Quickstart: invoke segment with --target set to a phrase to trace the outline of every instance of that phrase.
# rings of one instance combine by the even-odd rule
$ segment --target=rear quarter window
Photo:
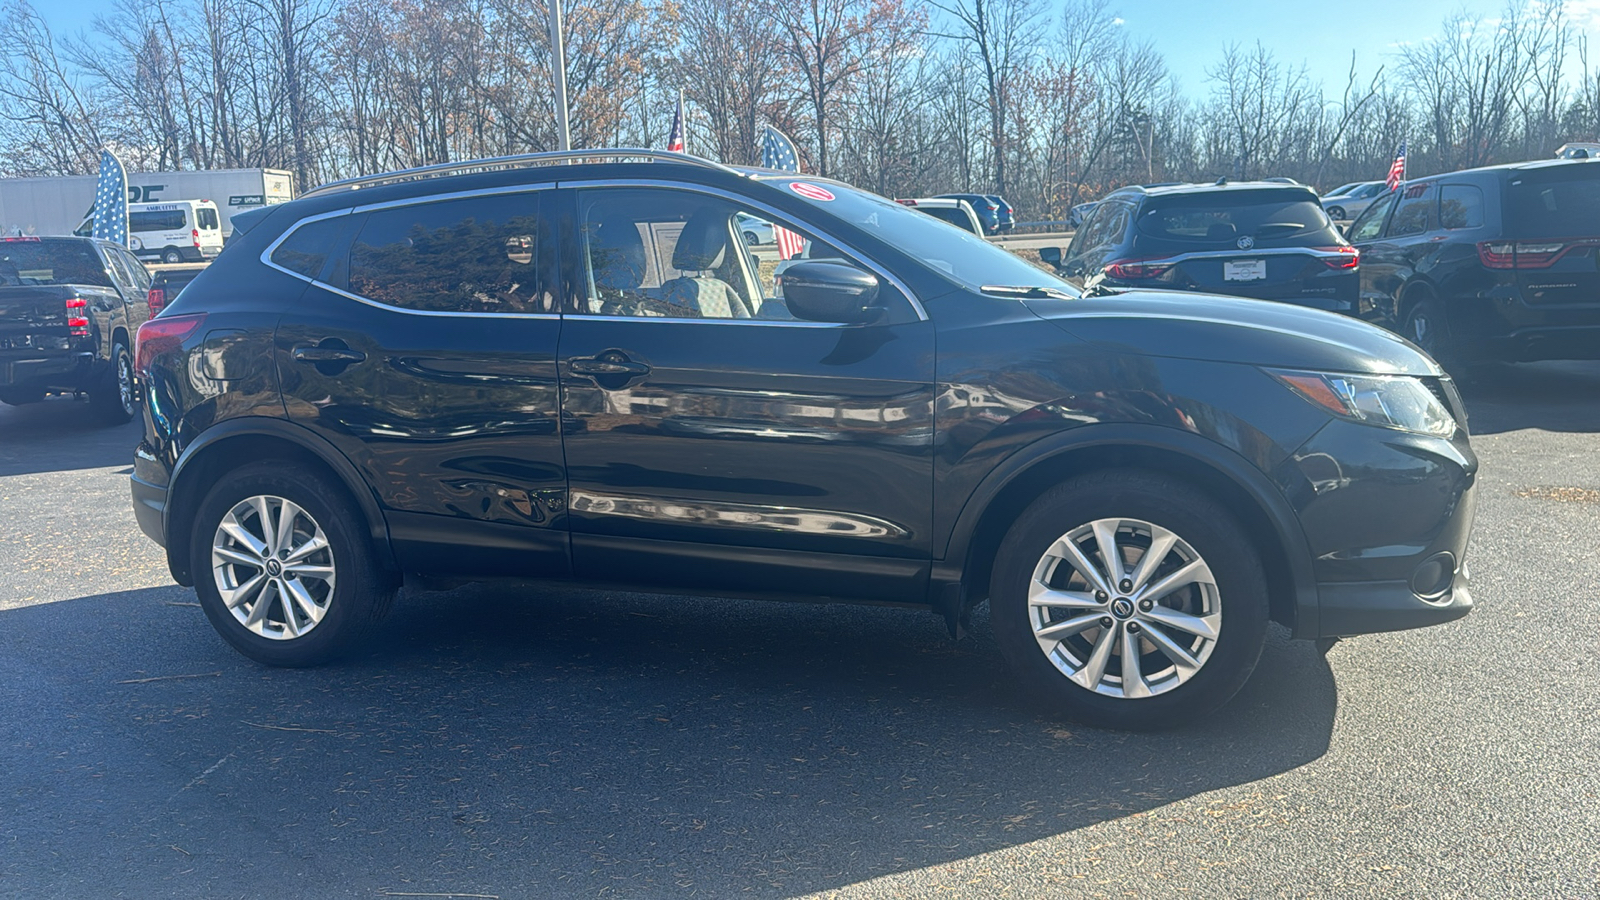
[[[342,243],[340,239],[349,223],[349,216],[336,216],[305,223],[299,226],[273,250],[270,259],[272,263],[295,274],[311,279],[322,278],[330,253]]]
[[[1443,185],[1440,190],[1439,221],[1440,227],[1446,229],[1464,229],[1481,227],[1485,221],[1483,209],[1484,199],[1482,190],[1474,185]]]

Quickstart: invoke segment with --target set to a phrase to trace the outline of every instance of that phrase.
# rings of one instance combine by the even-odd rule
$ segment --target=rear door
[[[743,246],[736,223],[740,212],[767,220],[810,241],[810,258],[846,258],[865,268],[871,265],[842,251],[828,235],[720,192],[689,185],[655,184],[564,189],[572,224],[566,243],[573,302],[561,334],[560,359],[574,567],[585,579],[706,590],[910,600],[922,597],[930,556],[933,430],[933,329],[905,294],[883,277],[884,318],[871,324],[849,325],[796,320],[773,290],[776,253]]]
[[[325,437],[353,462],[382,504],[400,563],[410,572],[557,577],[568,574],[564,471],[554,359],[561,323],[549,282],[555,246],[540,209],[547,191],[531,188],[389,203],[306,221],[275,243],[268,253],[274,267],[311,282],[297,305],[279,322],[276,353],[288,417]]]

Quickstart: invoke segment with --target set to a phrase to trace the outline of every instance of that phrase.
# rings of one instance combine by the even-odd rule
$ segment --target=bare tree
[[[1007,190],[1006,163],[1008,138],[1006,130],[1016,81],[1031,62],[1036,48],[1036,22],[1039,14],[1033,0],[955,0],[947,5],[936,2],[930,4],[950,16],[952,29],[943,35],[966,45],[978,61],[987,112],[993,189],[1001,194]]]

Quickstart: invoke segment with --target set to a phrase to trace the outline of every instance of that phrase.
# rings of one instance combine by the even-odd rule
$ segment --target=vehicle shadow
[[[0,765],[17,808],[1,820],[0,886],[28,896],[97,896],[125,890],[198,896],[237,892],[237,884],[269,885],[273,897],[371,896],[382,891],[530,896],[794,896],[1015,846],[1289,771],[1326,753],[1338,696],[1329,668],[1311,646],[1275,633],[1251,682],[1237,699],[1203,724],[1156,735],[1104,732],[1053,719],[1018,701],[983,620],[969,639],[952,644],[933,615],[896,609],[776,604],[573,591],[473,587],[406,599],[360,659],[315,670],[270,670],[243,661],[213,635],[187,590],[134,590],[0,613]]]
[[[1600,361],[1555,361],[1535,363],[1486,365],[1471,372],[1470,377],[1459,379],[1458,384],[1468,411],[1470,429],[1474,435],[1495,434],[1526,429],[1538,429],[1555,432],[1600,432]]]
[[[0,477],[15,475],[132,464],[141,429],[138,419],[123,425],[109,426],[98,420],[87,401],[75,401],[69,397],[50,397],[40,402],[16,407],[0,404]]]

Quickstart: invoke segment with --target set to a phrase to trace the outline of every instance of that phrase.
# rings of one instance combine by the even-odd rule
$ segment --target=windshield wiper
[[[1054,288],[1029,286],[983,285],[980,289],[983,293],[996,296],[1017,297],[1028,299],[1051,299],[1070,300],[1079,298],[1069,292]]]

